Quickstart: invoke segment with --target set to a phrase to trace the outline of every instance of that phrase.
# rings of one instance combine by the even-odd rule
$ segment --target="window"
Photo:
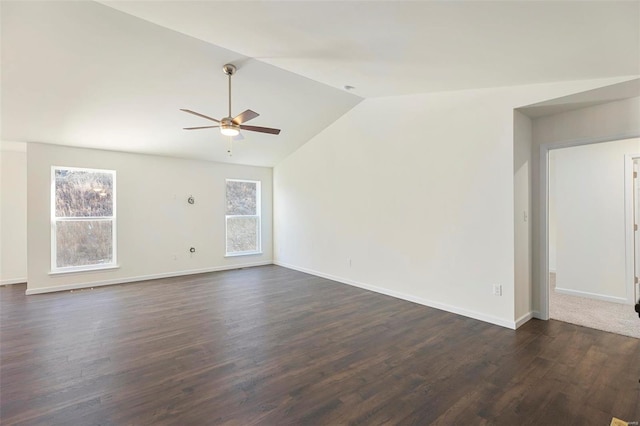
[[[52,272],[60,272],[99,269],[116,266],[116,258],[115,171],[61,167],[52,167],[52,204],[51,208],[52,226],[52,247],[51,266]]]
[[[230,256],[250,254],[256,254],[261,252],[260,223],[261,225],[260,210],[260,181],[255,181],[226,179],[226,255]]]

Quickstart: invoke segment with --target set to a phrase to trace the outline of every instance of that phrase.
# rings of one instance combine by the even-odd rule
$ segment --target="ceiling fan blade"
[[[179,109],[182,111],[198,116],[215,122],[219,123],[220,121],[216,119],[196,112],[191,110],[185,109]]]
[[[254,126],[240,125],[239,127],[244,130],[246,130],[264,133],[272,134],[277,135],[279,134],[281,130],[279,129],[270,128],[264,127]]]
[[[201,126],[199,127],[194,127],[182,128],[185,130],[193,130],[200,129],[217,128],[221,126]]]
[[[259,116],[259,114],[249,109],[240,114],[234,118],[232,119],[233,123],[238,124],[238,125],[248,121]]]

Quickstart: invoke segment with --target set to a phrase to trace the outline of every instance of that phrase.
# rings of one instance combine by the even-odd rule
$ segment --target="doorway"
[[[566,322],[640,338],[640,323],[634,309],[636,288],[634,282],[635,236],[633,232],[633,196],[636,192],[632,185],[634,154],[640,152],[640,139],[634,138],[600,143],[559,148],[549,150],[547,167],[548,197],[547,220],[548,227],[547,244],[549,318]]]

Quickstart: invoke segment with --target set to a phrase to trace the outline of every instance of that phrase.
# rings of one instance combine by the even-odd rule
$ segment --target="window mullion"
[[[107,216],[85,217],[70,217],[66,216],[68,217],[55,217],[54,220],[59,221],[97,221],[102,220],[106,221],[115,219],[115,216]]]

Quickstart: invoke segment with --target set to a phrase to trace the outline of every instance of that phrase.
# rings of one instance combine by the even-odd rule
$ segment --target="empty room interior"
[[[0,189],[0,423],[4,425],[476,425],[637,425],[640,420],[640,183],[640,1],[0,1],[1,84]]]

